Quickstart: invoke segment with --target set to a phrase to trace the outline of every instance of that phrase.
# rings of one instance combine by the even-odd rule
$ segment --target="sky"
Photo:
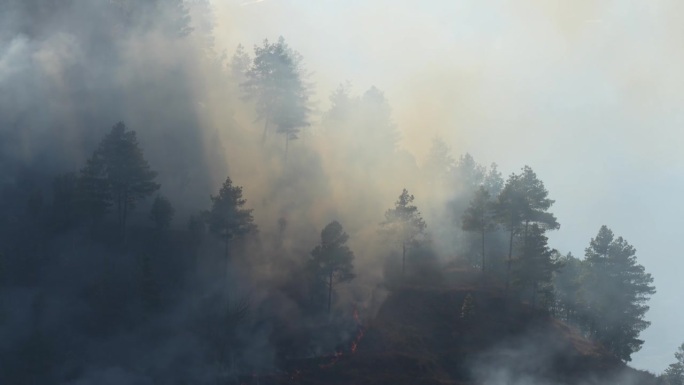
[[[641,336],[646,341],[641,351],[633,355],[632,366],[658,373],[674,360],[673,353],[684,340],[684,308],[679,306],[684,288],[681,272],[684,262],[680,256],[682,205],[679,198],[684,196],[684,153],[679,148],[684,142],[683,120],[684,74],[680,69],[684,52],[684,26],[679,18],[684,4],[674,0],[569,1],[552,0],[436,1],[384,0],[364,1],[352,0],[264,0],[260,1],[212,0],[216,13],[216,47],[231,54],[239,42],[249,47],[265,38],[275,40],[281,35],[301,54],[316,86],[317,109],[326,110],[329,94],[341,83],[349,80],[358,94],[373,85],[383,90],[394,110],[393,116],[402,134],[402,146],[414,154],[419,162],[424,160],[434,136],[441,136],[457,154],[468,152],[481,164],[497,163],[505,174],[518,171],[523,165],[531,165],[556,201],[552,209],[561,224],[560,230],[549,234],[551,247],[582,257],[591,237],[605,224],[637,249],[638,260],[655,279],[656,289],[647,318],[653,323]]]

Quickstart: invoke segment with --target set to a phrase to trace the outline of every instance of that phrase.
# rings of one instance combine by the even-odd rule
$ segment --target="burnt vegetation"
[[[655,293],[652,276],[638,263],[636,249],[604,225],[588,243],[582,259],[549,246],[547,233],[561,230],[548,190],[528,165],[504,179],[495,164],[485,168],[466,153],[456,160],[445,142],[437,138],[425,163],[398,146],[400,136],[387,98],[376,86],[357,96],[344,84],[330,96],[330,107],[317,116],[304,58],[282,38],[256,45],[251,53],[240,45],[230,61],[213,50],[211,32],[194,25],[209,8],[203,1],[106,1],[86,3],[74,1],[60,8],[38,0],[13,4],[14,16],[41,21],[80,9],[75,17],[97,17],[96,36],[79,31],[79,23],[53,26],[79,42],[92,67],[78,73],[83,63],[73,62],[66,85],[84,104],[40,120],[25,112],[43,102],[44,85],[27,85],[31,101],[2,98],[0,138],[0,384],[453,384],[546,382],[553,383],[654,383],[682,384],[683,348],[662,378],[626,367],[631,355],[641,348],[648,298]],[[115,77],[127,58],[119,43],[135,38],[178,55],[135,68],[128,79],[93,85],[97,70]],[[219,89],[198,98],[176,60],[202,67]],[[50,34],[26,22],[13,26],[36,45],[51,45]],[[222,129],[206,128],[198,115],[220,104]],[[5,85],[15,91],[28,81],[22,76],[43,73],[41,68],[29,68]],[[39,140],[25,132],[45,129]]]

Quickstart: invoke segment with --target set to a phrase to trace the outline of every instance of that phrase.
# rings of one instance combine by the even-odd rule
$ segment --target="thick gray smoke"
[[[347,94],[353,109],[323,116],[311,115],[311,126],[291,145],[286,159],[281,140],[273,134],[264,141],[251,104],[242,100],[239,75],[231,71],[231,61],[214,47],[213,12],[208,1],[70,1],[61,3],[37,1],[2,2],[0,46],[0,163],[5,219],[2,224],[7,245],[2,250],[8,271],[21,273],[3,279],[2,306],[13,311],[4,313],[2,333],[5,377],[8,381],[58,382],[72,384],[111,383],[148,384],[154,380],[208,382],[219,376],[275,371],[281,348],[303,357],[331,353],[337,344],[350,339],[357,324],[351,318],[353,307],[367,318],[383,299],[384,288],[379,288],[388,251],[395,247],[378,242],[377,226],[403,188],[419,188],[418,167],[411,154],[397,150],[398,134],[386,96],[374,86],[360,95]],[[36,230],[53,206],[52,177],[79,170],[104,136],[118,120],[136,132],[150,166],[159,173],[160,193],[168,197],[177,211],[172,229],[185,230],[189,217],[209,207],[209,198],[228,175],[243,189],[260,230],[257,238],[230,251],[235,257],[228,267],[221,260],[221,247],[206,234],[199,234],[201,246],[192,250],[196,240],[175,240],[181,250],[169,250],[169,240],[144,232],[131,236],[123,250],[90,241],[88,228],[77,228],[55,237]],[[296,283],[310,251],[319,241],[320,228],[337,218],[351,236],[350,247],[357,253],[355,285],[341,286],[336,295],[336,323],[309,317],[297,298],[307,297]],[[154,293],[154,302],[174,305],[148,317],[139,292]],[[139,227],[146,222],[149,204],[143,203],[133,213],[130,222]],[[179,285],[151,280],[155,277],[187,277]],[[228,351],[211,343],[218,338],[232,347]],[[296,342],[273,341],[273,336],[290,336]],[[235,322],[235,326],[211,331],[217,324]],[[308,329],[319,330],[315,338],[305,335]],[[427,207],[427,196],[416,202]],[[242,301],[250,306],[243,315]]]
[[[407,2],[381,1],[368,6],[354,2],[347,8],[328,2],[303,5],[285,1],[133,0],[0,0],[0,241],[6,270],[19,274],[0,277],[0,323],[0,357],[11,357],[8,375],[36,382],[55,380],[68,384],[135,383],[180,379],[209,382],[216,373],[235,377],[238,365],[260,373],[272,371],[285,350],[302,357],[329,353],[354,330],[353,307],[369,318],[384,297],[383,274],[398,258],[396,247],[380,238],[377,227],[404,187],[414,194],[429,227],[435,259],[456,257],[471,247],[469,238],[453,234],[459,220],[449,214],[465,205],[465,182],[456,179],[451,186],[436,185],[428,152],[437,135],[452,147],[453,157],[474,147],[477,162],[506,162],[510,171],[528,162],[540,169],[557,204],[561,223],[577,210],[573,198],[585,200],[590,189],[577,187],[590,169],[611,179],[595,178],[592,188],[602,191],[614,180],[629,180],[620,159],[643,150],[657,168],[670,163],[662,154],[676,152],[669,142],[660,152],[649,135],[639,134],[622,143],[615,132],[601,131],[603,124],[631,129],[663,109],[656,102],[643,104],[642,91],[658,100],[676,92],[661,85],[672,68],[626,52],[596,68],[581,59],[603,50],[591,36],[599,30],[604,42],[621,34],[625,22],[610,4],[577,1],[573,5],[527,0],[498,13],[473,5],[450,5],[436,15],[415,13]],[[136,132],[147,161],[159,173],[160,193],[169,198],[177,212],[171,227],[178,239],[164,246],[142,230],[130,248],[110,248],[88,239],[90,229],[78,228],[50,239],[35,228],[52,202],[52,177],[79,170],[113,124],[120,121]],[[252,45],[276,41],[281,33],[293,49],[302,53],[310,89],[310,124],[289,144],[287,159],[281,135],[274,133],[262,141],[263,121],[257,121],[254,102],[245,100],[231,57],[238,43],[253,57]],[[299,299],[309,294],[302,284],[306,258],[320,239],[320,230],[332,220],[339,220],[349,234],[357,277],[353,285],[339,285],[334,310],[341,320],[333,332],[307,335],[306,329],[320,330],[327,320],[311,317]],[[241,187],[260,234],[230,250],[236,257],[225,267],[221,244],[202,231],[185,233],[190,218],[205,210],[227,176]],[[183,282],[165,283],[159,303],[174,304],[150,319],[139,319],[144,304],[135,301],[146,263],[153,263],[159,276],[188,278]],[[582,248],[610,210],[597,203],[587,205],[560,248]],[[242,353],[240,358],[212,345],[213,334],[200,332],[223,318],[237,324],[234,335],[221,336]],[[603,151],[606,143],[622,146],[608,158],[617,162],[614,170],[600,157],[565,163],[549,161]],[[588,102],[574,71],[578,60],[590,79],[610,78],[607,84],[593,88]],[[138,206],[130,218],[138,229],[148,225],[149,201]],[[510,373],[485,369],[482,380],[497,385]],[[614,117],[621,108],[630,114],[610,119],[595,111],[597,104]],[[489,28],[480,40],[472,38],[481,23]],[[238,321],[242,301],[249,301],[249,311]],[[568,145],[579,134],[593,141]],[[625,223],[639,222],[626,214],[615,216]],[[610,95],[625,93],[626,99],[614,104]],[[299,348],[282,335],[308,342]],[[607,190],[626,199],[622,193],[633,188]],[[662,13],[654,4],[650,16]],[[457,31],[446,30],[456,19]],[[334,91],[347,78],[353,82]],[[561,89],[552,98],[547,89]]]

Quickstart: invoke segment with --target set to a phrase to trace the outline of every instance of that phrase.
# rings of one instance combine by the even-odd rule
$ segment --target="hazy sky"
[[[444,137],[457,154],[469,152],[481,163],[497,162],[505,175],[527,164],[532,166],[549,190],[562,229],[550,235],[551,246],[582,257],[590,239],[604,223],[636,247],[639,261],[655,277],[656,293],[647,316],[653,325],[641,335],[647,341],[641,351],[633,356],[633,366],[660,372],[672,361],[675,348],[684,341],[684,315],[679,296],[684,290],[680,244],[684,167],[682,122],[684,29],[680,19],[684,6],[680,1],[636,0],[605,1],[505,0],[492,1],[324,0],[266,0],[260,1],[214,0],[217,12],[217,46],[231,54],[239,41],[249,47],[265,38],[273,40],[282,34],[293,48],[301,52],[317,86],[318,108],[325,109],[329,93],[342,81],[350,80],[358,94],[374,84],[385,92],[394,110],[394,117],[404,137],[403,145],[422,161],[435,134]]]

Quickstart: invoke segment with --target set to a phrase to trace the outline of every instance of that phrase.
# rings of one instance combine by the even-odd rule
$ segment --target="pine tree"
[[[530,290],[532,306],[536,306],[538,294],[550,294],[549,288],[551,283],[552,275],[558,266],[552,258],[553,252],[547,245],[548,238],[544,235],[544,230],[534,223],[529,229],[528,238],[524,244],[521,251],[517,266],[517,278],[518,282],[522,287]],[[549,303],[548,298],[545,303]]]
[[[358,101],[350,96],[350,91],[351,85],[348,81],[339,85],[331,94],[329,98],[331,105],[330,109],[324,114],[324,120],[326,123],[339,122],[349,118],[350,113],[351,113]]]
[[[425,169],[430,177],[431,175],[432,182],[441,183],[447,183],[447,177],[455,166],[455,162],[451,154],[451,150],[447,144],[440,138],[436,136],[433,140],[430,152],[425,164]]]
[[[251,60],[252,60],[245,50],[243,45],[239,44],[236,49],[235,53],[234,53],[230,62],[230,68],[231,74],[233,78],[237,84],[242,84],[246,79],[246,74],[250,67]]]
[[[123,236],[129,212],[135,208],[136,203],[150,195],[161,186],[153,181],[158,176],[156,172],[151,170],[149,164],[144,158],[142,150],[138,144],[135,131],[127,131],[126,127],[122,121],[113,126],[111,130],[100,143],[98,147],[87,161],[86,166],[81,170],[78,182],[78,199],[79,205],[89,217],[96,221],[101,220],[113,205],[116,211],[117,224]]]
[[[100,154],[96,153],[86,161],[86,165],[80,170],[80,174],[77,183],[77,191],[76,196],[79,213],[91,220],[93,222],[99,222],[104,218],[112,204],[111,199],[111,192],[106,178],[104,161]]]
[[[303,68],[301,55],[289,47],[285,42],[284,38],[280,37],[276,43],[270,43],[266,39],[261,46],[255,46],[254,51],[255,55],[251,66],[246,73],[246,80],[242,85],[246,99],[255,101],[257,120],[264,122],[263,140],[265,139],[272,127],[285,138],[285,153],[287,157],[287,149],[290,141],[298,138],[300,129],[310,125],[309,120],[310,109],[308,105],[310,93],[310,88],[305,82],[305,73]]]
[[[229,176],[221,187],[217,196],[211,196],[212,206],[210,211],[206,212],[206,216],[210,231],[222,239],[225,244],[225,257],[228,258],[228,251],[229,244],[232,239],[242,237],[256,230],[256,226],[253,224],[252,209],[243,209],[246,201],[242,196],[242,187],[238,186],[234,186]]]
[[[494,219],[493,205],[489,193],[485,187],[481,186],[476,192],[468,207],[462,217],[462,230],[467,231],[478,232],[481,236],[481,259],[482,257],[481,268],[482,272],[485,272],[485,234],[496,229],[496,223]]]
[[[528,229],[531,224],[536,224],[546,230],[554,230],[560,227],[554,215],[548,211],[555,201],[548,198],[548,193],[542,181],[538,179],[535,173],[529,166],[523,167],[519,180],[520,187],[525,198],[525,202],[522,213],[522,218],[524,225],[524,237],[526,237]]]
[[[455,166],[454,171],[457,182],[464,193],[468,196],[478,188],[483,183],[486,171],[484,167],[476,162],[468,152],[460,157]]]
[[[169,227],[174,215],[175,211],[169,200],[163,196],[159,195],[155,198],[150,213],[150,218],[154,223],[157,230],[163,230]]]
[[[621,237],[615,238],[612,231],[603,225],[596,237],[592,239],[586,253],[587,272],[582,283],[583,296],[587,302],[584,317],[586,330],[619,358],[629,362],[631,354],[639,350],[644,342],[637,337],[651,323],[643,319],[649,307],[645,304],[656,289],[652,285],[653,279],[636,260],[636,250]]]
[[[382,230],[383,233],[401,245],[402,251],[402,276],[405,271],[405,262],[407,250],[414,247],[427,236],[425,232],[426,224],[416,206],[411,203],[415,200],[414,196],[409,194],[407,190],[403,189],[393,209],[388,209],[385,214],[385,221],[381,222]]]
[[[569,252],[566,256],[562,256],[557,259],[559,269],[553,273],[553,285],[555,297],[555,315],[559,318],[568,321],[575,320],[581,305],[580,292],[583,269],[583,263]]]
[[[560,227],[554,215],[547,211],[555,201],[548,198],[548,193],[542,181],[538,179],[536,175],[529,166],[525,166],[520,174],[511,174],[505,184],[498,197],[495,207],[497,222],[509,232],[509,244],[506,287],[509,285],[513,254],[514,237],[521,236],[523,248],[527,241],[530,225],[535,224],[544,230],[556,229]]]
[[[502,190],[504,185],[504,181],[501,174],[498,170],[498,166],[496,163],[492,163],[487,171],[483,181],[483,185],[490,195],[492,197],[496,197]]]
[[[354,253],[345,245],[349,238],[339,222],[333,221],[325,227],[321,233],[321,244],[312,250],[310,263],[313,269],[315,281],[325,280],[328,291],[327,309],[329,314],[331,310],[333,288],[336,283],[345,282],[354,279],[353,268]]]
[[[674,355],[676,360],[676,361],[668,366],[663,375],[667,385],[684,385],[684,342],[678,348]]]
[[[95,169],[104,180],[108,191],[107,198],[111,200],[111,204],[116,208],[117,222],[122,232],[125,228],[128,214],[134,208],[136,203],[159,189],[160,185],[154,182],[157,173],[151,170],[149,164],[144,158],[142,150],[138,144],[135,131],[127,131],[126,126],[122,121],[113,126],[110,132],[102,141],[88,163],[95,165]],[[99,183],[102,179],[98,179]]]

